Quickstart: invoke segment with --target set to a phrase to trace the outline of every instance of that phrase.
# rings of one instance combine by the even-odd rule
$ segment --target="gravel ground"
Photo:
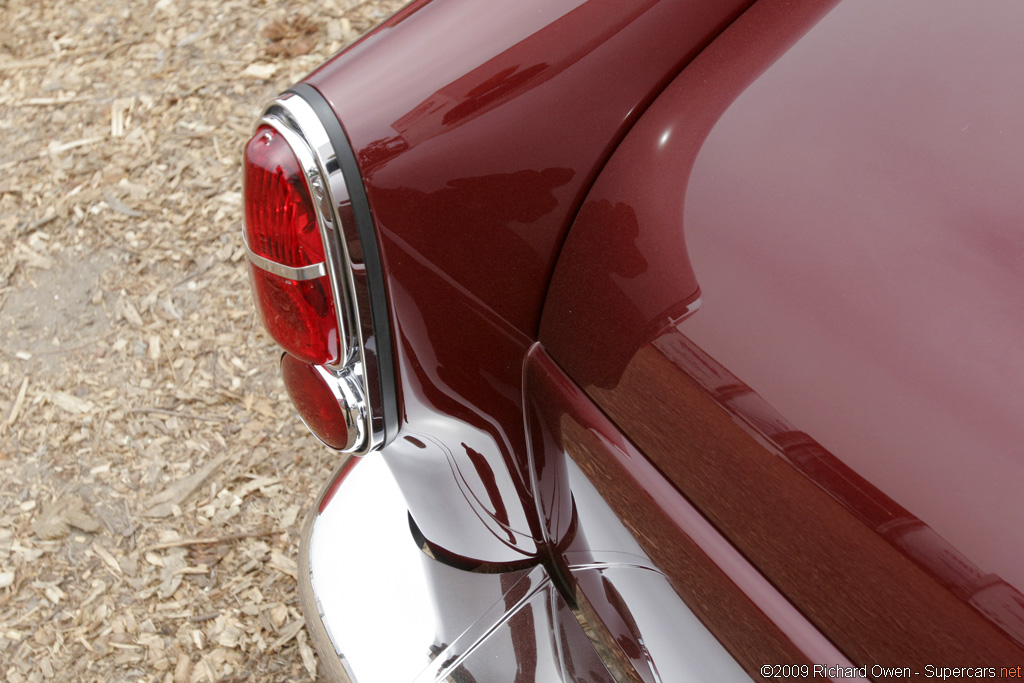
[[[308,505],[339,460],[305,432],[285,394],[276,367],[277,352],[254,318],[240,242],[240,152],[265,102],[403,3],[395,1],[160,0],[152,4],[118,0],[0,0],[0,427],[0,679],[14,683],[39,680],[288,681],[316,678],[317,663],[298,608],[295,579],[299,524]]]

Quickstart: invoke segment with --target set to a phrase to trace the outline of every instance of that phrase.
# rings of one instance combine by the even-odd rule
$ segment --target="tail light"
[[[334,141],[315,112],[303,98],[287,94],[269,107],[255,133],[246,146],[244,157],[244,239],[249,258],[250,279],[257,308],[265,328],[285,351],[281,367],[290,397],[310,430],[328,446],[348,452],[365,453],[382,444],[384,436],[380,405],[379,371],[365,268],[354,269],[349,252],[363,259],[357,227],[342,225],[340,215],[352,220],[348,187],[334,150]]]
[[[264,325],[273,338],[290,354],[308,363],[335,366],[342,360],[335,300],[326,267],[323,239],[311,192],[299,161],[282,133],[263,124],[245,147],[245,237],[250,256],[250,272],[255,301]]]
[[[355,398],[359,389],[351,385],[351,380],[339,382],[335,381],[336,377],[322,367],[303,363],[288,354],[283,354],[281,364],[282,375],[286,389],[306,426],[326,445],[334,449],[343,450],[347,444],[360,441],[363,437],[360,432],[363,427],[358,402]]]

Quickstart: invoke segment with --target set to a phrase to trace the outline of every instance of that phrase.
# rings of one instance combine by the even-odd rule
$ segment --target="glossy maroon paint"
[[[839,0],[806,2],[759,2],[738,20],[675,80],[652,106],[610,160],[585,201],[564,246],[553,277],[541,327],[541,338],[557,360],[584,386],[612,382],[633,353],[670,322],[690,313],[701,291],[691,265],[681,223],[683,198],[690,169],[706,136],[733,100]]]
[[[679,69],[742,10],[749,0],[620,2],[613,0],[477,3],[466,0],[438,0],[413,6],[307,78],[333,105],[357,154],[378,232],[394,328],[403,430],[385,453],[422,531],[431,541],[470,562],[514,563],[535,554],[541,536],[531,496],[523,431],[522,362],[536,332],[547,284],[564,236],[586,190],[617,143]],[[462,522],[467,505],[474,512],[474,523]]]
[[[1013,74],[1024,55],[1018,32],[1024,13],[1019,5],[988,6],[980,13],[954,2],[846,2],[820,18],[821,5],[763,0],[737,21],[670,85],[616,152],[587,198],[562,252],[541,326],[541,338],[557,361],[676,485],[796,606],[857,663],[1015,665],[1024,655],[1024,546],[1021,542],[1024,423],[1024,306],[1020,295],[1024,265],[1024,203],[1019,185],[1024,173],[1024,89]],[[612,255],[595,248],[604,242],[619,245]],[[802,16],[807,35],[790,27]]]

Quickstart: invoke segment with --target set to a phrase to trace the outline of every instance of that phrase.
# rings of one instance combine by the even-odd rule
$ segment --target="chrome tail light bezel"
[[[333,294],[340,346],[339,363],[327,366],[315,366],[321,379],[331,390],[345,413],[358,417],[359,423],[347,445],[338,450],[360,456],[381,448],[393,433],[395,402],[389,326],[383,296],[383,280],[376,243],[369,249],[365,248],[366,225],[361,231],[355,223],[360,212],[353,207],[352,216],[342,217],[341,208],[354,202],[350,187],[354,157],[337,120],[332,116],[326,123],[337,128],[332,136],[318,113],[307,99],[294,92],[286,92],[266,108],[257,127],[269,126],[281,135],[297,158],[312,202],[324,249],[325,262],[301,269],[310,273],[325,271]],[[290,279],[304,279],[306,272],[294,278],[287,274],[293,270],[254,253],[246,242],[245,246],[251,265]],[[343,169],[338,152],[339,134],[350,157],[348,173]],[[358,176],[353,180],[360,183],[355,200],[362,200],[364,221],[369,217],[365,194]],[[352,251],[363,256],[362,268],[353,268]],[[368,256],[377,259],[375,264],[366,263]],[[375,285],[377,301],[370,299]],[[371,224],[368,236],[375,237]],[[375,273],[377,282],[369,281]]]

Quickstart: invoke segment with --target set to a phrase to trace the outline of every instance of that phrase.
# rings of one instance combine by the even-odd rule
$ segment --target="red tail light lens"
[[[325,264],[324,248],[316,213],[299,160],[281,133],[269,126],[261,126],[246,146],[244,183],[245,203],[245,235],[250,254],[250,272],[255,301],[264,325],[273,338],[289,353],[305,362],[323,365],[337,365],[341,360],[338,326],[333,293]]]
[[[283,354],[281,366],[285,387],[302,420],[314,435],[326,445],[337,450],[345,450],[362,441],[358,419],[352,412],[353,406],[343,393],[343,384],[327,374],[327,370],[300,362],[289,355]]]

